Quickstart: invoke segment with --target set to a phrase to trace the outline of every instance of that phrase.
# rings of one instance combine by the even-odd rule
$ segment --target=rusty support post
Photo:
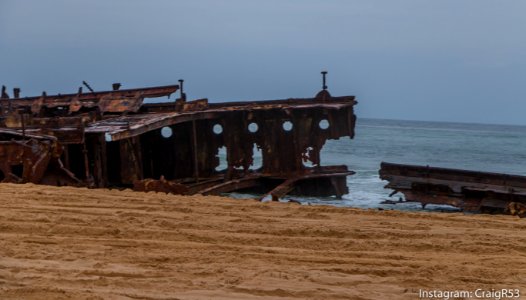
[[[138,179],[140,180],[144,179],[143,176],[144,173],[143,166],[142,152],[141,148],[142,148],[140,139],[139,137],[135,137],[131,140],[133,140],[133,151],[134,151],[137,163],[138,170]]]
[[[10,101],[8,96],[7,95],[8,107],[8,113],[12,113],[13,109],[12,101]]]
[[[82,152],[84,157],[85,174],[86,178],[86,182],[88,182],[89,183],[91,181],[90,178],[91,177],[89,167],[89,162],[88,151],[86,146],[86,142],[84,140]]]
[[[196,181],[199,181],[199,173],[198,166],[199,168],[198,159],[197,138],[196,125],[196,121],[194,120],[192,120],[192,138],[194,165],[194,177]]]
[[[3,99],[9,99],[9,95],[7,94],[6,89],[7,89],[6,86],[2,86],[1,94],[0,98]]]
[[[69,149],[69,145],[64,145],[63,155],[64,157],[64,165],[66,169],[70,169],[70,160]]]
[[[92,146],[91,148],[93,152],[93,176],[94,174],[93,183],[98,187],[106,187],[108,182],[107,177],[107,166],[106,145],[106,141],[103,135],[99,135],[93,139]]]
[[[26,137],[26,135],[25,120],[24,113],[22,113],[20,114],[21,118],[22,134],[23,139],[27,138]]]
[[[134,181],[143,179],[142,173],[143,174],[140,149],[140,141],[136,136],[131,138],[119,141],[120,154],[121,168],[120,172],[121,174],[121,181],[126,184],[132,184]]]
[[[180,98],[184,103],[186,100],[186,93],[185,95],[183,87],[184,81],[183,79],[179,79],[178,82],[179,80],[180,94]]]

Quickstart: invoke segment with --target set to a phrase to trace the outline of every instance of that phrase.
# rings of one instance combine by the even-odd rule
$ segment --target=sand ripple
[[[262,203],[217,197],[182,196],[124,191],[45,187],[41,186],[0,184],[0,298],[7,299],[302,299],[415,299],[419,289],[461,290],[512,288],[520,288],[526,296],[526,220],[508,216],[473,215],[364,210],[277,203]]]

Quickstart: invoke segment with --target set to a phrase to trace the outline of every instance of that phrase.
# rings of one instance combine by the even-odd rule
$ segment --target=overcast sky
[[[334,95],[356,95],[360,103],[357,108],[358,117],[510,124],[526,124],[526,0],[281,0],[194,0],[190,1],[162,0],[149,1],[141,0],[0,0],[0,83],[9,87],[22,87],[22,96],[39,95],[44,89],[49,93],[74,93],[84,79],[96,90],[108,90],[113,82],[121,82],[125,88],[172,84],[183,77],[189,99],[207,97],[211,102],[299,97],[312,97],[321,88],[320,71],[327,68],[329,90]]]

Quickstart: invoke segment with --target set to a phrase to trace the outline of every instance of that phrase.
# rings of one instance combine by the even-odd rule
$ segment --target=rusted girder
[[[68,112],[77,112],[84,108],[98,108],[102,111],[116,112],[135,111],[139,109],[142,104],[142,99],[168,96],[177,91],[179,87],[178,85],[134,89],[129,89],[84,93],[70,94],[46,95],[45,92],[42,96],[10,99],[4,98],[0,98],[0,107],[10,107],[15,110],[22,108],[34,114],[40,113],[43,108],[51,109],[60,108]]]
[[[469,212],[491,212],[517,214],[522,217],[526,217],[526,176],[443,168],[397,164],[382,162],[380,172],[380,178],[390,182],[384,187],[403,193],[406,201],[419,202],[424,206],[428,204],[444,204],[454,206]]]

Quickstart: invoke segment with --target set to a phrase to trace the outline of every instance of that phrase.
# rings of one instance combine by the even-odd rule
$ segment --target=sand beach
[[[0,184],[0,298],[5,299],[418,299],[419,290],[462,290],[514,288],[526,293],[526,221],[516,217],[500,215],[466,215],[459,213],[433,213],[367,210],[321,206],[303,206],[293,203],[265,203],[221,197],[183,196],[115,190]]]

